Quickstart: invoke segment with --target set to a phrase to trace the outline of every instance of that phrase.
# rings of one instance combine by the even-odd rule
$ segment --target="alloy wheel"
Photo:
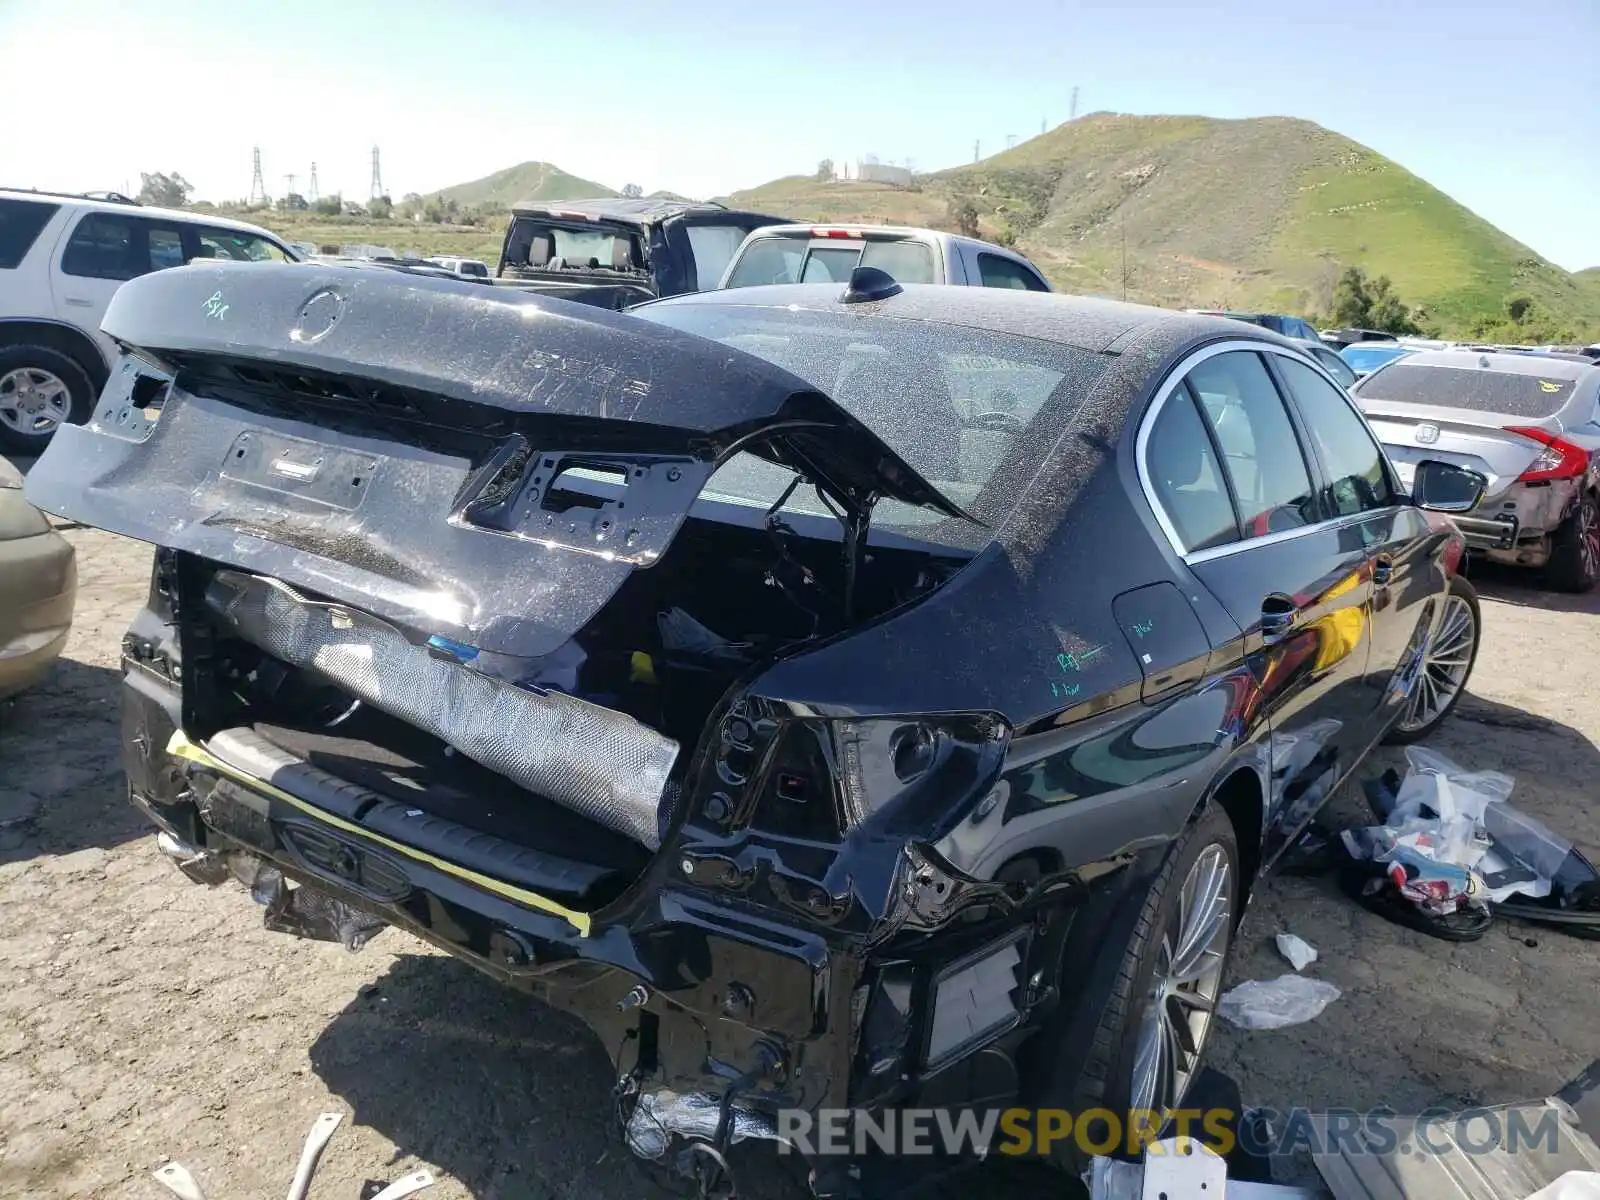
[[[21,434],[39,437],[45,436],[70,418],[72,399],[66,383],[50,371],[35,367],[22,367],[11,370],[0,377],[0,423]]]
[[[1579,510],[1582,523],[1579,533],[1579,551],[1584,580],[1600,580],[1600,506],[1591,498],[1585,498]]]
[[[1425,647],[1405,712],[1398,723],[1399,730],[1410,733],[1425,729],[1438,720],[1464,686],[1473,658],[1478,631],[1474,615],[1468,601],[1452,593],[1444,601],[1444,610]]]
[[[1138,1033],[1132,1072],[1131,1102],[1134,1111],[1166,1111],[1178,1107],[1198,1067],[1215,1010],[1232,935],[1232,865],[1223,845],[1208,844],[1188,871],[1162,939]]]

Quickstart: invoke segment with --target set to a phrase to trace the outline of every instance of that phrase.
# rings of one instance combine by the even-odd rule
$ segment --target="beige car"
[[[59,655],[69,635],[76,591],[75,550],[23,496],[21,473],[0,457],[0,700],[10,697],[36,681]]]

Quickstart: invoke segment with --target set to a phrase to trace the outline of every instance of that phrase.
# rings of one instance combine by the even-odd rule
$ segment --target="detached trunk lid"
[[[716,466],[739,450],[801,470],[848,508],[885,496],[964,519],[964,514],[861,423],[808,384],[771,364],[693,334],[548,297],[448,280],[290,265],[246,264],[179,268],[146,276],[120,288],[104,321],[105,332],[173,378],[155,420],[135,403],[137,362],[127,359],[86,427],[64,426],[28,478],[27,497],[47,511],[147,542],[183,550],[362,608],[423,638],[438,637],[475,651],[532,658],[553,652],[592,618],[634,570],[660,558]]]

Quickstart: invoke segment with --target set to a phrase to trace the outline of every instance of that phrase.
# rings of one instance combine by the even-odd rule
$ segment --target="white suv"
[[[256,226],[199,213],[145,207],[124,198],[103,199],[74,195],[0,189],[0,452],[28,455],[39,453],[62,421],[82,422],[89,415],[118,350],[100,331],[100,321],[114,292],[127,279],[194,260],[298,261],[301,257],[267,231]]]

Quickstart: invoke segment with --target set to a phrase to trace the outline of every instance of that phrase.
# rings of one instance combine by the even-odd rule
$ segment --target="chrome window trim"
[[[1148,444],[1152,428],[1169,399],[1197,365],[1220,354],[1239,351],[1279,355],[1310,366],[1332,386],[1365,427],[1368,421],[1353,396],[1343,387],[1310,354],[1263,340],[1237,338],[1206,345],[1184,357],[1168,372],[1142,418],[1135,442],[1135,464],[1140,488],[1173,552],[1187,564],[1192,565],[1226,557],[1253,547],[1270,545],[1360,522],[1398,506],[1336,517],[1298,528],[1238,540],[1207,549],[1188,551],[1153,487],[1147,467]],[[1395,472],[1380,439],[1372,437],[1394,493],[1401,495]],[[1307,463],[1308,475],[1313,464]]]

